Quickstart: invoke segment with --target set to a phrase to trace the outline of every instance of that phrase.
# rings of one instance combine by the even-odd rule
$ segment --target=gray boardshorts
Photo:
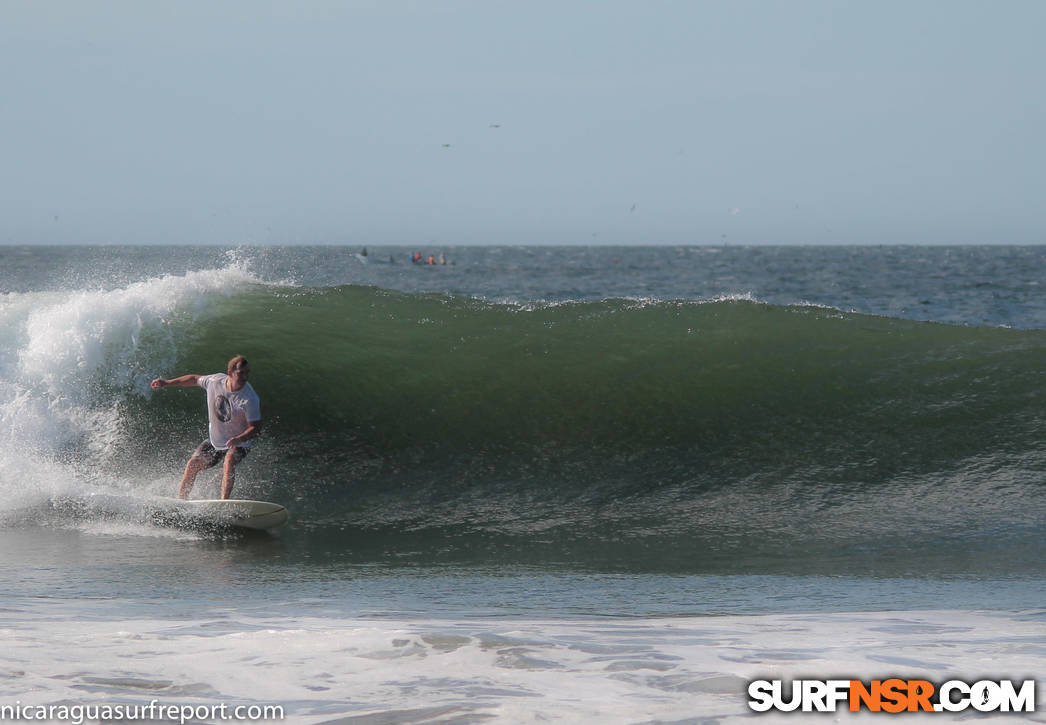
[[[213,447],[209,440],[206,440],[198,446],[193,455],[196,458],[201,459],[207,468],[212,467],[224,459],[228,453],[228,449],[224,450],[219,450]],[[234,464],[238,464],[247,456],[249,449],[241,446],[234,446]]]

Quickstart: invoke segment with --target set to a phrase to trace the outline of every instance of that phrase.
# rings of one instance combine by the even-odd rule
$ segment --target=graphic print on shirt
[[[219,394],[215,399],[215,413],[218,420],[224,423],[229,422],[232,417],[231,405],[225,395]]]

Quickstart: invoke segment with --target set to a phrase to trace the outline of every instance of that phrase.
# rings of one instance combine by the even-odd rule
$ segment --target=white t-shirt
[[[230,391],[227,386],[228,374],[219,373],[199,377],[198,385],[206,390],[209,419],[209,436],[211,445],[218,450],[226,450],[228,440],[241,434],[249,427],[249,423],[261,421],[259,398],[248,382],[238,391]],[[240,445],[245,448],[251,447],[253,441],[246,441]]]

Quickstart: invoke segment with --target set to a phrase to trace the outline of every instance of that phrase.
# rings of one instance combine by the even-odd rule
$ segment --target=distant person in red
[[[436,264],[434,255],[429,255],[427,262],[428,265],[434,265]]]
[[[235,466],[247,456],[253,440],[261,431],[260,400],[248,381],[250,369],[248,361],[239,355],[230,360],[225,374],[200,375],[190,374],[171,379],[158,378],[151,382],[151,389],[161,389],[169,386],[184,387],[200,387],[206,389],[209,421],[209,438],[199,445],[188,462],[179,489],[178,498],[187,499],[199,472],[224,461],[221,498],[229,499],[233,488]]]

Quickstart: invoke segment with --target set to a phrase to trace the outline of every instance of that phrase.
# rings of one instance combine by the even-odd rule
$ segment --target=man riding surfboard
[[[169,386],[184,387],[200,387],[206,389],[209,424],[209,438],[198,446],[187,464],[180,484],[178,496],[183,499],[188,497],[198,473],[224,460],[221,499],[230,499],[236,465],[245,458],[252,445],[252,441],[261,431],[260,400],[248,381],[250,369],[248,361],[240,354],[228,362],[227,372],[208,375],[190,374],[171,379],[158,378],[152,381],[151,388],[158,390]]]

